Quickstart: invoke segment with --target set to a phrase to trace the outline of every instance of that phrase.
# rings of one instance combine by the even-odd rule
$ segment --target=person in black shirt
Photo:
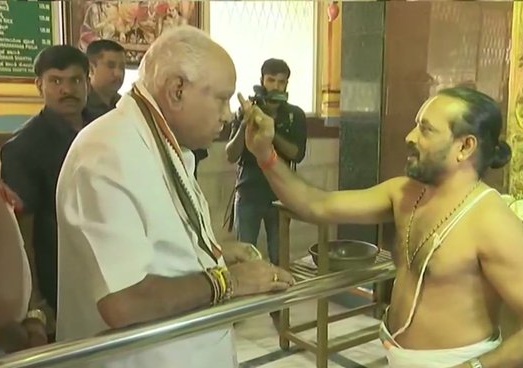
[[[58,45],[47,48],[40,52],[35,61],[36,86],[44,101],[44,107],[40,113],[31,118],[0,150],[1,168],[1,177],[5,182],[22,200],[22,216],[32,218],[33,241],[26,244],[33,278],[33,292],[30,308],[42,308],[49,314],[47,319],[54,320],[57,303],[57,227],[55,197],[57,180],[63,161],[70,146],[77,134],[91,118],[85,115],[84,109],[86,105],[88,86],[89,60],[79,49],[65,45]]]
[[[197,149],[192,151],[195,156],[195,168],[194,175],[197,180],[197,174],[198,166],[200,162],[208,157],[208,150],[206,149]]]
[[[118,93],[124,81],[126,64],[125,56],[125,50],[119,43],[109,40],[102,39],[91,42],[85,51],[90,62],[90,90],[87,102],[87,109],[93,120],[114,109],[121,96]]]
[[[255,157],[244,147],[245,125],[241,118],[241,113],[233,122],[230,139],[226,146],[226,150],[228,161],[239,165],[236,186],[236,191],[234,211],[235,226],[237,231],[238,240],[256,245],[262,220],[266,228],[269,259],[274,264],[279,264],[278,253],[278,211],[271,203],[277,199],[257,163]],[[305,155],[307,135],[305,112],[297,106],[292,105],[284,101],[267,100],[263,107],[264,111],[274,118],[276,133],[274,141],[275,148],[279,155],[290,165],[294,165],[302,161]],[[267,93],[276,92],[281,95],[285,95],[290,74],[290,70],[285,61],[278,59],[269,59],[261,66],[261,86]]]

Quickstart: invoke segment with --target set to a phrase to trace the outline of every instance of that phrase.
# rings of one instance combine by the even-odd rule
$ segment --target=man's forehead
[[[44,76],[59,77],[72,77],[83,76],[85,73],[82,67],[77,65],[72,65],[64,69],[52,68],[44,72]]]
[[[270,73],[268,73],[263,76],[266,78],[271,78],[279,80],[287,80],[288,78],[286,73],[278,73],[274,74]]]
[[[438,118],[446,120],[447,122],[453,120],[462,115],[466,107],[464,103],[458,99],[448,96],[439,95],[430,98],[421,106],[416,117],[416,122],[419,123],[424,119],[431,120],[431,118]]]
[[[203,78],[198,78],[197,84],[204,87],[208,92],[225,97],[227,96],[229,97],[233,95],[236,88],[236,74],[234,68],[227,70],[222,67],[216,68],[212,68],[205,74]]]
[[[223,56],[214,59],[207,63],[206,67],[208,75],[212,74],[216,77],[221,78],[236,80],[236,69],[234,64],[232,60],[228,57]]]
[[[116,59],[120,60],[121,59],[125,59],[125,52],[122,51],[122,52],[110,50],[104,50],[98,55],[99,59]]]
[[[426,113],[426,111],[436,98],[437,97],[432,97],[425,101],[419,110],[416,116],[415,120],[418,124],[423,119]]]
[[[220,73],[226,72],[235,74],[235,66],[233,60],[225,50],[219,47],[213,47],[207,50],[206,49],[206,54],[202,64],[203,68],[211,72],[215,70]]]

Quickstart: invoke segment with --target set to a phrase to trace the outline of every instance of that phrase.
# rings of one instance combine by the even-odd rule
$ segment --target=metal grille
[[[482,17],[483,31],[481,35],[478,53],[477,77],[478,83],[478,87],[499,101],[503,100],[504,96],[507,92],[508,75],[509,71],[510,41],[511,35],[511,12],[504,9],[498,9],[494,8],[482,12]]]
[[[209,5],[210,11],[210,36],[229,52],[235,63],[237,71],[237,91],[247,95],[252,95],[252,86],[259,83],[261,66],[264,60],[272,57],[284,59],[288,64],[291,70],[291,77],[288,89],[290,102],[299,106],[306,112],[313,112],[315,87],[315,46],[315,1],[210,1]],[[230,105],[235,110],[239,105],[234,98]]]
[[[503,4],[496,4],[472,2],[432,2],[430,38],[429,45],[428,71],[436,81],[435,89],[451,86],[460,83],[474,83],[478,89],[490,95],[498,100],[502,100],[504,88],[503,83],[506,78],[510,33],[510,8]]]

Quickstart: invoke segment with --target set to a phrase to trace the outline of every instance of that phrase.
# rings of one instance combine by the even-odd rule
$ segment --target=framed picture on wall
[[[78,47],[84,51],[90,42],[100,39],[109,39],[118,42],[125,48],[128,66],[137,66],[151,43],[167,29],[178,26],[188,24],[202,28],[202,13],[201,2],[168,0],[160,1],[115,1],[73,0],[68,2],[65,17],[65,27],[66,43]]]

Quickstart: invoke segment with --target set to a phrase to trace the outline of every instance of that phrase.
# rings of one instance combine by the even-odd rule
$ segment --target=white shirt
[[[216,264],[198,245],[198,237],[184,220],[185,214],[174,191],[169,186],[166,173],[152,135],[135,101],[130,96],[124,95],[114,110],[98,119],[80,132],[67,155],[59,178],[57,190],[58,248],[58,300],[57,341],[89,337],[108,329],[98,312],[96,304],[102,297],[140,283],[148,273],[171,278],[203,271],[203,267],[212,267]],[[130,352],[114,359],[104,367],[202,368],[215,367],[231,368],[237,365],[231,329],[221,329],[159,346],[140,352]],[[195,160],[191,151],[184,150],[183,159],[190,175],[184,177],[203,216],[210,222],[208,206],[193,175]],[[213,238],[212,230],[206,226],[204,237]],[[93,366],[102,367],[101,362],[95,362]],[[151,100],[150,96],[141,90]]]
[[[28,308],[32,285],[31,280],[31,274],[22,236],[15,216],[12,207],[1,198],[0,199],[0,298],[11,305],[16,306],[16,309],[8,311],[14,313],[11,315],[6,315],[4,309],[0,308],[4,312],[0,317],[1,322],[7,322],[20,321],[25,318]]]

